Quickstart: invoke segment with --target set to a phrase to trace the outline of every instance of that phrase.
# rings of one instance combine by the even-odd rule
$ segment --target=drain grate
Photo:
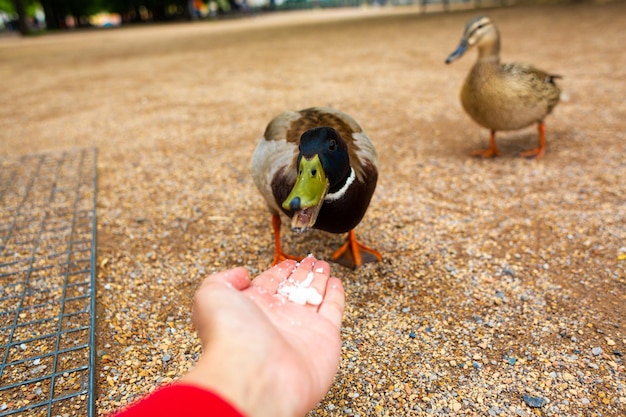
[[[95,210],[96,178],[96,149],[31,155],[13,159],[0,159],[0,416],[35,416],[62,417],[94,415],[94,370],[96,215]]]

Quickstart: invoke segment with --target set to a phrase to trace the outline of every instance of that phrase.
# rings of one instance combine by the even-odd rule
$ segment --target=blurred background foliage
[[[616,0],[0,0],[0,32],[18,32],[24,35],[41,34],[50,31],[91,27],[101,27],[148,22],[160,22],[176,20],[186,20],[207,19],[230,16],[238,16],[265,11],[328,7],[356,7],[366,5],[420,5],[425,9],[427,5],[438,5],[446,10],[455,5],[462,7],[484,7],[531,3],[574,3],[586,1],[607,2]]]
[[[0,12],[3,18],[3,30],[18,30],[24,34],[28,34],[45,29],[52,30],[96,26],[107,26],[107,24],[97,24],[90,17],[104,13],[117,16],[119,21],[112,20],[108,26],[116,26],[122,22],[129,23],[151,21],[163,21],[177,19],[193,19],[192,13],[196,11],[195,6],[204,2],[201,0],[0,0]]]

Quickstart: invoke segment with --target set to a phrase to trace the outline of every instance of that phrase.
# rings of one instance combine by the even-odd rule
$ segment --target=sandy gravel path
[[[626,125],[625,3],[620,4],[510,8],[487,11],[501,29],[503,61],[526,61],[563,76],[564,100],[547,120],[548,149],[544,160],[521,160],[515,153],[536,146],[535,128],[501,135],[502,158],[484,161],[467,157],[470,151],[487,144],[487,134],[462,113],[457,91],[476,56],[472,53],[448,67],[443,61],[457,44],[465,21],[477,12],[420,15],[417,8],[314,12],[226,22],[160,26],[67,34],[26,39],[0,38],[0,74],[3,104],[0,108],[0,157],[84,147],[98,147],[98,408],[103,414],[180,375],[192,365],[200,350],[189,319],[191,296],[205,274],[241,264],[256,272],[268,267],[273,254],[270,219],[248,173],[251,154],[268,121],[282,110],[329,104],[355,116],[377,144],[382,168],[378,188],[366,217],[356,231],[362,239],[382,252],[385,262],[353,271],[337,266],[333,270],[346,286],[348,300],[343,331],[343,357],[335,385],[311,416],[488,415],[534,415],[531,405],[541,405],[541,415],[617,416],[626,410]],[[327,258],[343,238],[316,232],[296,237],[284,229],[284,245],[293,252]]]

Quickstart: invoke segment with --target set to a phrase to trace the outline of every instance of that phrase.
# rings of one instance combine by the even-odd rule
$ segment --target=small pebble
[[[602,348],[600,347],[595,347],[592,349],[592,353],[594,356],[598,356],[602,354],[603,352]]]
[[[541,397],[529,396],[531,395],[524,394],[522,398],[527,405],[532,408],[540,408],[547,404],[547,400]]]

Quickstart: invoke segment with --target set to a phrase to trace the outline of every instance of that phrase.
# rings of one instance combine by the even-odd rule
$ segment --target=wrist
[[[277,417],[284,416],[275,408],[277,404],[276,400],[270,391],[272,383],[265,378],[264,372],[248,372],[253,368],[241,362],[246,361],[245,356],[231,354],[213,359],[208,354],[203,354],[195,366],[181,378],[180,382],[205,389],[219,396],[247,417],[263,417],[267,416]]]

